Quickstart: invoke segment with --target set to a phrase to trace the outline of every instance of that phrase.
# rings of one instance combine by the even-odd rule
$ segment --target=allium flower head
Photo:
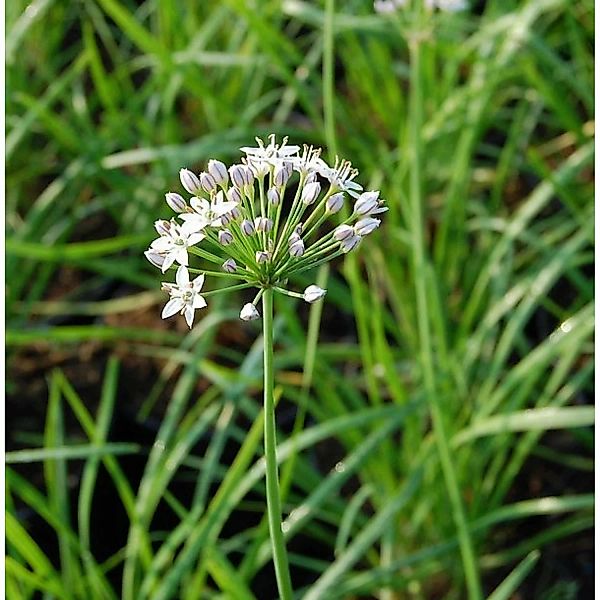
[[[259,318],[256,305],[264,289],[268,288],[312,303],[322,298],[326,291],[312,284],[302,294],[285,288],[290,278],[353,250],[380,225],[379,215],[387,210],[377,191],[363,192],[362,186],[355,181],[359,173],[348,161],[337,159],[332,167],[322,159],[319,147],[288,145],[286,137],[280,144],[272,134],[266,143],[257,137],[257,146],[241,148],[245,156],[240,163],[229,166],[218,160],[209,160],[206,171],[198,175],[187,169],[180,169],[182,187],[192,196],[187,198],[172,191],[166,195],[167,204],[176,214],[170,221],[158,220],[155,225],[159,236],[145,253],[150,263],[166,272],[177,263],[175,282],[162,284],[170,296],[162,314],[163,318],[181,313],[191,328],[195,311],[207,305],[200,293],[205,277],[230,277],[238,281],[236,285],[204,292],[204,297],[231,288],[259,288],[255,300],[245,305],[239,315],[244,321]],[[344,219],[333,217],[343,209],[346,194],[355,199],[352,215]],[[190,253],[198,260],[195,268],[190,265]],[[200,275],[190,282],[190,272]]]

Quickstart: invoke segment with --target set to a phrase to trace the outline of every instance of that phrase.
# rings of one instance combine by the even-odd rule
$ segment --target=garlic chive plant
[[[163,319],[181,313],[191,329],[195,312],[208,306],[205,297],[224,291],[254,287],[258,291],[253,301],[244,305],[240,312],[240,319],[249,321],[261,318],[257,305],[261,297],[264,341],[264,403],[267,506],[277,583],[281,598],[286,600],[293,596],[282,529],[277,469],[273,389],[273,293],[280,293],[313,303],[323,298],[327,291],[313,284],[300,293],[287,288],[290,278],[353,250],[380,225],[379,215],[387,210],[377,191],[364,191],[355,179],[359,172],[347,161],[337,159],[332,167],[320,157],[321,149],[288,145],[285,137],[280,145],[272,134],[267,143],[257,137],[258,146],[240,148],[245,155],[240,163],[229,167],[217,160],[209,160],[206,171],[198,175],[187,169],[180,170],[180,183],[191,197],[187,200],[177,192],[166,193],[166,203],[177,214],[170,220],[159,220],[154,225],[159,236],[145,253],[149,261],[164,273],[175,271],[175,283],[162,283],[169,298],[162,312]],[[240,283],[206,292],[201,291],[206,277],[230,277]],[[346,202],[354,204],[351,214],[335,227],[327,226],[328,219],[339,212]],[[212,268],[191,268],[190,256],[196,256]]]

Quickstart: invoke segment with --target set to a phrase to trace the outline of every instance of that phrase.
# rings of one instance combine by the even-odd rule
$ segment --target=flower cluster
[[[270,287],[277,291],[312,303],[323,297],[327,291],[312,284],[301,294],[284,288],[291,275],[303,272],[356,248],[364,238],[380,225],[379,215],[387,210],[377,191],[366,191],[355,181],[358,171],[347,161],[337,159],[332,167],[320,157],[320,149],[287,145],[287,137],[279,145],[272,134],[267,143],[257,137],[258,146],[240,148],[246,157],[229,168],[219,160],[209,160],[206,171],[198,175],[187,169],[180,170],[181,184],[191,197],[187,200],[177,192],[166,193],[166,203],[177,215],[170,220],[158,220],[155,225],[158,236],[145,253],[146,258],[164,273],[177,266],[175,283],[163,283],[163,289],[171,295],[162,313],[163,319],[180,312],[191,328],[195,310],[206,307],[206,302],[201,292],[205,275],[228,276],[244,282],[224,289],[258,287],[259,292],[253,302],[243,306],[240,316],[244,321],[259,318],[256,306],[263,289]],[[324,231],[326,220],[341,210],[350,198],[353,203],[352,213],[336,227]],[[219,270],[194,269],[189,266],[190,254]],[[190,281],[190,272],[200,274]]]
[[[445,12],[457,12],[466,10],[469,6],[467,0],[423,0],[423,3],[426,9],[431,10],[438,9]],[[375,11],[381,14],[397,12],[397,10],[406,8],[409,4],[409,0],[374,0],[374,7]]]

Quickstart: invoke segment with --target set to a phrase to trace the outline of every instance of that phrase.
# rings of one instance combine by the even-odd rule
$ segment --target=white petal
[[[227,201],[219,203],[213,205],[213,211],[215,215],[220,216],[224,215],[231,211],[238,206],[236,202]]]
[[[164,236],[157,239],[152,242],[150,248],[156,251],[167,251],[171,249],[173,245],[173,240],[169,237]]]
[[[161,271],[162,270],[164,274],[174,262],[175,260],[175,255],[172,251],[165,256]]]
[[[202,213],[210,209],[210,203],[206,199],[197,197],[191,197],[190,204],[193,209],[199,213]]]
[[[194,298],[193,303],[192,305],[193,309],[201,309],[206,307],[207,303],[205,299],[201,296],[197,294]]]
[[[194,291],[198,292],[201,290],[204,283],[205,275],[201,274],[195,278],[192,283]]]
[[[189,276],[188,269],[182,265],[178,267],[176,274],[176,282],[179,287],[183,287],[189,285]]]
[[[182,310],[185,305],[183,301],[179,298],[171,298],[164,307],[161,316],[164,320],[165,319],[177,313]]]
[[[192,246],[198,243],[204,239],[206,237],[201,233],[194,233],[188,236],[187,243],[188,246]]]
[[[194,309],[190,306],[186,306],[186,307],[184,311],[184,316],[187,323],[190,328],[191,328],[193,323],[194,317]]]
[[[181,265],[187,266],[188,264],[188,257],[186,248],[181,248],[177,250],[176,250],[172,253],[174,256],[176,261]]]

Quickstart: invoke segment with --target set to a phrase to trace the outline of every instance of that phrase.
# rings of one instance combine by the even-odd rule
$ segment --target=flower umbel
[[[176,282],[162,284],[171,296],[162,313],[163,319],[181,312],[191,328],[195,310],[206,307],[206,300],[199,294],[206,276],[236,278],[241,284],[205,292],[211,294],[233,288],[255,287],[260,290],[254,301],[243,308],[240,316],[244,321],[260,317],[256,305],[263,291],[269,289],[313,302],[322,298],[327,291],[312,285],[301,294],[285,288],[291,275],[302,273],[351,251],[381,223],[378,217],[387,210],[377,191],[365,191],[355,180],[359,172],[347,161],[336,158],[332,167],[320,157],[321,149],[288,145],[286,137],[279,145],[272,134],[267,144],[257,138],[258,146],[241,148],[245,155],[240,164],[228,166],[217,160],[209,160],[206,171],[198,175],[187,169],[180,169],[182,187],[192,196],[186,200],[180,193],[170,192],[166,195],[166,203],[176,214],[170,221],[158,220],[155,225],[159,236],[145,253],[149,261],[165,273],[177,262]],[[350,216],[327,227],[327,222],[345,206],[347,194],[355,205]],[[189,265],[189,254],[197,255],[199,263],[196,269]],[[201,274],[191,282],[189,272]]]

